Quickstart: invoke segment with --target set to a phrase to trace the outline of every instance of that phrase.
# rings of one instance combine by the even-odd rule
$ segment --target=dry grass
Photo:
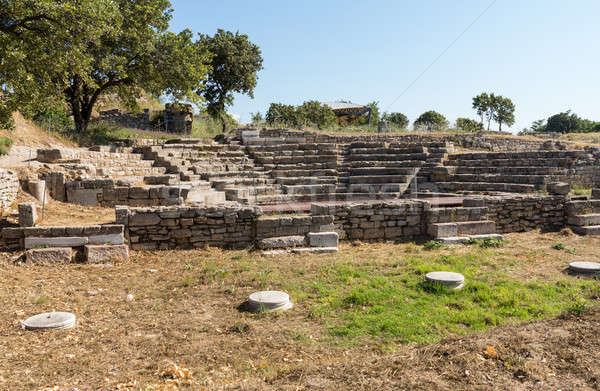
[[[13,114],[13,118],[15,122],[15,128],[12,130],[0,130],[0,137],[7,137],[13,140],[15,146],[21,146],[46,148],[58,145],[72,147],[76,145],[68,140],[56,137],[56,135],[43,130],[32,122],[24,118],[19,112]]]
[[[0,390],[36,390],[53,385],[94,389],[114,389],[117,384],[137,381],[136,390],[151,390],[170,381],[159,374],[172,363],[191,370],[191,380],[180,383],[180,389],[206,390],[235,389],[247,390],[362,389],[385,390],[410,389],[430,390],[481,389],[598,389],[600,378],[600,344],[596,336],[600,321],[597,311],[525,325],[505,325],[487,332],[458,337],[451,335],[440,343],[428,345],[389,343],[383,344],[377,339],[366,339],[360,344],[349,344],[331,335],[324,320],[335,318],[335,313],[315,318],[313,310],[318,300],[300,290],[293,290],[294,309],[280,314],[256,315],[238,311],[238,307],[250,293],[259,289],[301,286],[319,278],[324,268],[341,263],[386,262],[417,254],[430,256],[480,254],[482,250],[475,246],[447,247],[422,253],[422,246],[413,244],[348,244],[336,255],[261,257],[258,253],[213,249],[189,251],[134,252],[130,260],[107,267],[84,264],[35,265],[15,264],[8,255],[0,265],[0,301],[3,311],[0,317]],[[567,278],[561,271],[571,259],[596,259],[600,239],[561,233],[532,233],[507,235],[510,243],[492,252],[494,262],[487,266],[524,281],[539,279],[556,280]],[[77,328],[55,332],[30,332],[19,329],[20,322],[30,315],[51,310],[73,311],[78,317]],[[577,250],[575,255],[551,248],[557,241]],[[489,357],[489,345],[497,352],[496,357]],[[133,294],[134,301],[126,301],[127,294]]]

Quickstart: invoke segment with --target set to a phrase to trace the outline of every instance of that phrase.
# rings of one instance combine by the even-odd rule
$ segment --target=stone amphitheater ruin
[[[19,207],[21,226],[3,228],[0,247],[10,250],[28,249],[29,260],[52,258],[70,260],[72,253],[63,248],[73,248],[91,261],[100,262],[115,256],[126,257],[129,250],[180,249],[213,246],[225,248],[258,248],[272,254],[279,251],[320,252],[337,251],[338,240],[403,241],[426,236],[442,241],[459,242],[474,238],[500,238],[503,233],[541,229],[556,230],[569,226],[579,234],[600,234],[600,192],[594,191],[591,196],[569,196],[571,185],[593,187],[599,183],[600,148],[577,149],[562,142],[476,135],[437,136],[433,135],[337,135],[281,129],[237,129],[215,141],[192,139],[162,140],[143,140],[130,147],[115,145],[88,148],[39,149],[36,160],[43,163],[40,170],[19,182],[14,172],[1,170],[0,200],[4,209],[15,199],[19,185],[43,201],[46,196],[64,202],[115,208],[115,222],[106,225],[43,227],[35,226],[35,207]]]

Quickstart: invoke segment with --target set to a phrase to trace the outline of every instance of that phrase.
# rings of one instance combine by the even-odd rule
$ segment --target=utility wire
[[[394,101],[388,105],[384,111],[386,111],[402,97],[422,76],[443,56],[463,35],[497,2],[497,0],[493,0],[464,30],[433,60],[410,84],[406,87]]]

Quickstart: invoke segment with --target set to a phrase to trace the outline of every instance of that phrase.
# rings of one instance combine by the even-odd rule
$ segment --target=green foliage
[[[456,128],[467,132],[477,132],[483,130],[483,124],[480,122],[467,118],[459,117],[461,118],[457,118],[456,123]]]
[[[255,112],[257,113],[251,113],[251,119],[253,124],[259,124],[263,122],[263,117],[261,113],[259,112]]]
[[[556,250],[564,250],[566,248],[564,244],[562,243],[556,243],[552,245],[552,248]]]
[[[232,105],[234,98],[233,92],[246,94],[253,99],[253,92],[257,82],[257,72],[263,69],[261,52],[258,46],[250,42],[247,35],[225,31],[220,28],[214,36],[200,34],[200,44],[213,55],[210,61],[211,69],[201,92],[207,103],[208,113],[215,118],[223,115],[227,106]]]
[[[394,113],[384,113],[382,117],[382,120],[391,122],[391,123],[396,125],[401,129],[406,129],[408,126],[410,121],[409,120],[407,116],[402,113],[396,112],[392,112]]]
[[[484,120],[484,117],[487,122],[487,129],[489,132],[491,121],[493,120],[498,123],[500,132],[502,129],[502,124],[506,124],[510,127],[514,123],[515,119],[514,115],[515,107],[511,100],[502,96],[483,92],[472,99],[472,106],[480,117],[483,124]]]
[[[359,122],[364,125],[370,124],[369,123],[369,119],[370,121],[371,126],[372,126],[376,127],[380,120],[379,102],[378,101],[374,101],[369,103],[365,106],[371,107],[371,111],[370,120],[368,116],[362,117],[359,118]]]
[[[189,29],[177,34],[168,31],[172,10],[169,0],[117,0],[113,1],[95,0],[38,0],[32,8],[30,0],[13,0],[0,19],[0,78],[1,94],[0,111],[4,117],[18,108],[30,112],[38,112],[50,102],[64,101],[70,106],[77,132],[85,132],[98,99],[105,94],[115,94],[126,106],[133,107],[142,89],[156,96],[167,95],[173,99],[200,102],[200,96],[195,93],[207,75],[209,54],[202,46],[192,41],[192,34]]]
[[[316,101],[306,101],[301,106],[296,107],[279,103],[273,103],[271,104],[265,117],[266,122],[270,125],[280,125],[299,128],[305,126],[315,126],[319,128],[329,127],[336,124],[337,118],[331,108]]]
[[[317,101],[306,101],[296,109],[296,117],[300,123],[299,126],[316,126],[320,128],[331,126],[337,122],[337,118],[332,109],[328,105],[323,105]]]
[[[41,128],[55,132],[63,133],[72,130],[74,126],[74,122],[70,116],[68,110],[65,105],[59,104],[52,105],[49,105],[38,111],[32,114],[27,115],[27,117],[33,120]]]
[[[426,242],[423,247],[426,250],[431,250],[438,249],[444,246],[440,241],[433,240],[429,240],[431,241]]]
[[[0,137],[0,155],[5,155],[9,153],[10,149],[13,144],[13,142],[10,138],[6,137]]]
[[[418,118],[414,123],[415,128],[430,131],[438,131],[446,129],[449,123],[445,117],[441,114],[435,111],[431,110],[421,114]]]
[[[581,119],[574,113],[569,112],[571,111],[567,111],[565,112],[559,113],[551,116],[547,119],[546,132],[557,133],[568,133],[575,132],[578,130]]]

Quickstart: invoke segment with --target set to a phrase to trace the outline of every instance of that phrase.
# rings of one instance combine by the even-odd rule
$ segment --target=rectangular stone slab
[[[124,243],[124,234],[104,234],[102,235],[93,235],[88,237],[88,244],[108,244],[119,245]]]
[[[311,247],[338,247],[339,237],[338,233],[334,232],[320,232],[318,233],[308,233],[309,243]]]
[[[26,261],[35,263],[46,262],[70,262],[72,255],[72,249],[69,247],[61,247],[59,248],[49,248],[31,249],[26,252]]]
[[[88,237],[56,237],[52,238],[36,237],[29,237],[24,239],[24,244],[26,249],[48,246],[46,247],[77,247],[82,246],[88,243]]]
[[[88,245],[84,246],[84,253],[86,261],[92,263],[104,263],[113,261],[118,260],[125,260],[129,258],[129,251],[127,246],[123,244],[119,245]]]

